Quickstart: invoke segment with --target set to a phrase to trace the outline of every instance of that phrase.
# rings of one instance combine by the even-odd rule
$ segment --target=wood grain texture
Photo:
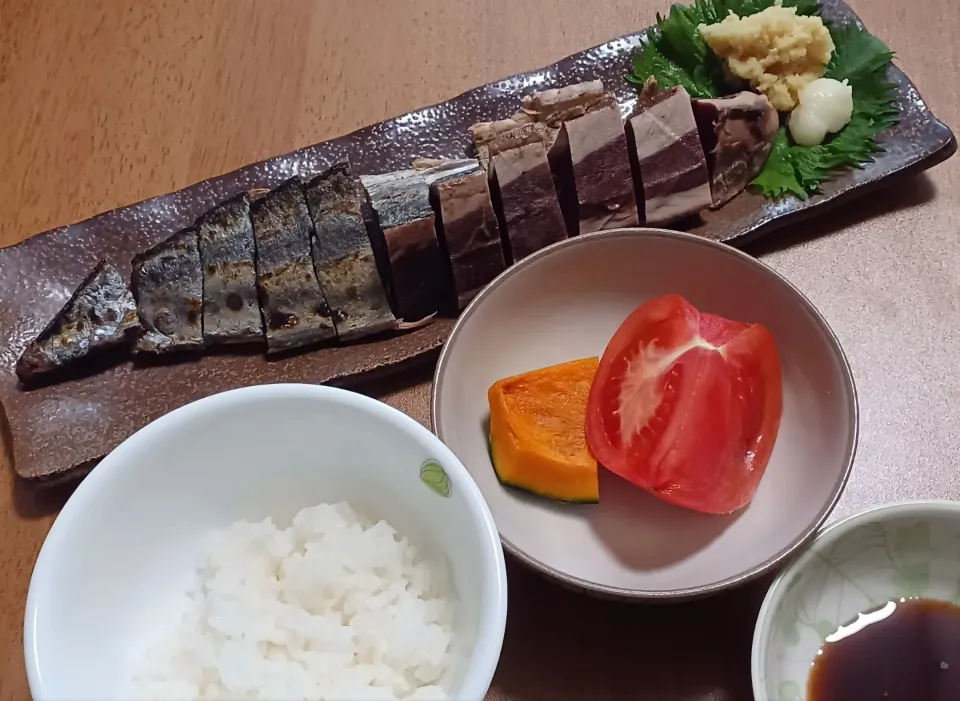
[[[475,0],[268,0],[144,0],[135,4],[113,0],[0,0],[0,184],[0,245],[12,244],[34,233],[139,200],[456,95],[467,88],[541,65],[650,23],[666,0],[602,0],[598,2]],[[960,319],[960,161],[953,159],[919,180],[765,244],[755,251],[804,290],[833,325],[853,364],[861,399],[861,446],[854,475],[834,518],[875,503],[908,498],[960,498],[956,460],[960,419]],[[512,566],[510,614],[504,656],[489,698],[504,701],[552,699],[749,699],[749,644],[765,581],[697,604],[651,608],[598,602],[564,591]],[[871,30],[887,41],[936,114],[949,122],[960,111],[959,48],[953,37],[960,6],[947,0],[853,0],[851,4]],[[7,464],[0,477],[0,699],[27,699],[21,636],[23,606],[33,562],[65,492],[36,494],[16,483]],[[402,382],[368,390],[427,423],[428,376],[421,373]]]

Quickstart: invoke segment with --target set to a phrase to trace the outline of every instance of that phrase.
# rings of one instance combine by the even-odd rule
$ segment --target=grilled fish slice
[[[638,210],[629,161],[626,137],[615,95],[605,91],[601,80],[595,80],[534,93],[523,100],[522,114],[549,127],[548,157],[570,236],[612,228],[638,225]]]
[[[378,269],[362,213],[364,194],[359,182],[352,176],[349,163],[343,162],[335,165],[309,182],[305,187],[306,200],[315,228],[313,251],[314,268],[331,310],[337,334],[342,341],[350,340],[396,328],[396,320],[391,309]]]
[[[763,168],[771,150],[779,128],[779,117],[777,111],[765,96],[748,91],[744,91],[733,95],[716,99],[695,99],[692,103],[700,138],[704,146],[710,173],[710,181],[714,209],[721,206],[747,187]]]
[[[140,330],[135,300],[123,276],[112,266],[101,260],[73,293],[67,302],[37,337],[25,348],[16,365],[16,376],[24,383],[71,366],[85,358],[129,343]]]
[[[257,251],[256,269],[260,308],[266,333],[268,353],[279,352],[336,338],[336,332],[330,309],[313,267],[312,248],[313,226],[299,180],[291,178],[251,205],[251,216]]]
[[[513,263],[539,250],[568,236],[557,192],[548,161],[546,148],[550,137],[547,127],[541,123],[523,123],[517,118],[497,122],[475,124],[470,129],[481,162],[488,170],[495,199],[500,204],[501,230],[505,231]]]
[[[444,160],[417,159],[413,166],[421,171],[431,188],[431,199],[439,218],[438,231],[450,260],[459,309],[463,309],[477,293],[506,267],[498,223],[493,208],[487,175],[476,159]]]
[[[202,306],[203,292],[203,277],[197,239],[197,228],[192,226],[178,232],[154,247],[134,257],[131,286],[144,332],[134,344],[134,353],[164,353],[202,349],[204,347]]]
[[[638,193],[642,192],[645,211],[645,223],[650,226],[660,226],[698,213],[711,205],[712,200],[707,162],[701,143],[689,95],[683,87],[678,86],[660,91],[655,80],[652,76],[646,83],[640,95],[636,109],[627,121],[626,131]]]
[[[435,217],[429,201],[429,187],[421,174],[414,170],[403,170],[397,172],[375,175],[361,176],[361,182],[367,192],[374,214],[373,235],[383,239],[388,258],[397,315],[410,323],[436,313],[446,305],[451,295],[448,271],[441,255],[435,225]]]
[[[203,273],[203,326],[204,340],[209,345],[263,341],[263,327],[257,297],[254,236],[250,216],[250,201],[245,193],[219,204],[197,220],[199,250]]]

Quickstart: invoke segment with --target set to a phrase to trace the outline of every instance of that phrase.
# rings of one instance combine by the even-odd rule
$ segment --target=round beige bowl
[[[739,584],[774,568],[813,535],[834,506],[845,485],[856,450],[858,423],[856,394],[851,371],[835,335],[811,303],[783,277],[756,260],[728,246],[686,234],[654,229],[613,230],[566,240],[534,254],[500,275],[465,309],[444,348],[436,371],[432,401],[433,429],[467,467],[491,509],[505,547],[523,562],[569,585],[607,596],[642,598],[679,598],[706,594]],[[775,337],[782,361],[784,392],[782,425],[772,458],[751,505],[728,516],[702,514],[669,505],[601,468],[599,505],[562,505],[499,484],[487,450],[488,388],[498,379],[561,362],[600,354],[626,315],[649,299],[668,293],[680,293],[701,310],[741,321],[765,323]]]

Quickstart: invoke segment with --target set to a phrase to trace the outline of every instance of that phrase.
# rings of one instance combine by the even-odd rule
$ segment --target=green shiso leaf
[[[836,48],[825,72],[826,77],[847,81],[853,89],[854,109],[850,124],[823,145],[807,147],[793,143],[786,126],[781,127],[768,160],[752,186],[769,199],[792,194],[802,199],[820,190],[823,183],[840,169],[859,168],[873,160],[880,148],[875,141],[879,133],[897,122],[896,86],[885,78],[894,55],[883,42],[856,25],[832,26],[828,24]],[[774,5],[776,0],[694,0],[692,5],[673,4],[666,18],[658,15],[656,27],[646,33],[643,50],[634,55],[633,71],[626,79],[639,87],[652,75],[661,89],[682,85],[693,98],[719,97],[727,92],[722,62],[707,46],[698,29],[699,24],[716,24],[732,12],[740,16],[752,15]],[[818,15],[822,9],[818,0],[783,0],[783,7],[795,7],[799,15]]]

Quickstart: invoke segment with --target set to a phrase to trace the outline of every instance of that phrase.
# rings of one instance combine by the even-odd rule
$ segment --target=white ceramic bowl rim
[[[57,551],[67,547],[73,522],[80,517],[89,498],[117,472],[132,464],[128,457],[137,453],[142,443],[150,441],[156,434],[168,432],[201,416],[233,404],[239,400],[293,398],[315,398],[360,409],[427,443],[465,499],[474,521],[480,525],[484,570],[496,573],[495,586],[485,590],[474,651],[461,687],[464,698],[482,698],[489,686],[498,663],[505,631],[507,603],[507,587],[504,555],[493,517],[478,487],[458,458],[432,433],[406,414],[377,400],[355,392],[330,386],[294,383],[279,383],[244,387],[205,397],[178,408],[152,422],[129,437],[102,460],[77,487],[60,512],[47,535],[35,564],[26,601],[23,636],[26,668],[31,695],[39,701],[43,699],[43,681],[40,674],[35,626],[40,588],[51,580]]]
[[[944,515],[960,517],[960,502],[945,500],[913,500],[874,506],[830,525],[818,533],[811,541],[808,547],[779,574],[768,590],[758,615],[752,643],[751,658],[751,672],[754,697],[759,700],[766,699],[766,674],[764,666],[764,655],[773,615],[781,604],[789,583],[799,576],[816,556],[815,547],[826,547],[836,542],[864,523],[875,521],[879,518]]]
[[[501,535],[501,541],[508,552],[526,565],[542,572],[568,586],[581,589],[606,597],[621,599],[685,600],[708,595],[748,582],[769,572],[787,559],[812,538],[834,509],[848,481],[857,451],[859,435],[859,407],[856,387],[851,367],[839,341],[829,324],[812,302],[785,277],[759,260],[727,244],[684,232],[654,228],[639,227],[604,230],[561,240],[534,253],[508,268],[478,293],[461,314],[450,333],[452,337],[468,320],[477,307],[499,286],[538,260],[565,248],[574,248],[587,244],[593,237],[618,238],[642,236],[677,239],[713,249],[722,254],[738,259],[775,279],[792,291],[809,314],[822,329],[839,362],[846,389],[852,400],[851,426],[853,439],[846,454],[843,470],[832,491],[831,497],[823,506],[815,519],[786,547],[777,554],[749,570],[708,585],[668,591],[649,591],[610,587],[564,573],[527,554]],[[431,424],[433,431],[439,435],[440,399],[436,390],[438,380],[447,361],[449,344],[444,344],[433,377],[431,400]]]

